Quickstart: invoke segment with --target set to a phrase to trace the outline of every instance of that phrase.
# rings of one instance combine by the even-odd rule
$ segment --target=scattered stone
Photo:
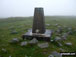
[[[7,50],[4,48],[2,48],[2,52],[7,53]]]
[[[19,26],[17,27],[19,28],[23,28],[23,25]]]
[[[64,36],[61,36],[62,40],[66,40],[67,39],[66,36],[62,35]]]
[[[48,57],[55,57],[53,55],[49,55]]]
[[[68,34],[71,35],[74,33],[72,31],[68,31]]]
[[[66,43],[67,46],[72,46],[72,43],[68,42],[70,43]]]
[[[27,44],[26,40],[25,42],[21,42],[21,46],[26,46]]]
[[[73,31],[76,32],[76,30]]]
[[[28,57],[26,54],[25,57]]]
[[[70,27],[67,29],[70,31],[72,31],[72,28]]]
[[[61,29],[61,26],[58,26],[59,29]]]
[[[60,48],[59,50],[62,52],[64,52],[64,49]]]
[[[57,36],[54,40],[55,41],[60,41],[61,39],[61,38]]]
[[[68,27],[64,25],[63,27],[66,28]]]
[[[57,29],[56,32],[58,33],[62,33],[62,30],[61,29]]]
[[[57,43],[59,47],[64,46],[59,42],[57,42]]]
[[[58,26],[60,24],[55,24],[55,26]]]
[[[29,40],[29,44],[37,44],[38,42],[39,41],[35,38],[33,38],[30,42]]]
[[[61,35],[62,40],[66,40],[68,35],[67,33],[63,33],[62,37]]]
[[[76,29],[72,32],[76,33]]]
[[[12,27],[9,27],[9,29],[14,30],[14,26],[10,26]]]
[[[18,43],[19,41],[19,39],[18,38],[14,38],[9,42],[12,43]]]
[[[60,33],[60,30],[58,29],[55,31],[58,33]]]
[[[11,55],[8,57],[13,57]]]
[[[15,30],[11,32],[11,34],[15,34],[19,33]]]
[[[52,35],[55,31],[51,29]]]
[[[63,33],[63,35],[67,37],[69,35],[67,33]]]
[[[62,57],[62,55],[56,51],[55,51],[51,53],[53,54],[52,55],[56,57]]]
[[[59,26],[58,25],[58,29],[62,31],[63,29],[63,27]]]
[[[50,24],[46,24],[46,26],[50,26]]]
[[[54,42],[54,40],[49,40],[52,42]]]
[[[39,42],[38,47],[42,48],[46,48],[50,46],[49,45],[46,41],[46,43],[40,43]]]

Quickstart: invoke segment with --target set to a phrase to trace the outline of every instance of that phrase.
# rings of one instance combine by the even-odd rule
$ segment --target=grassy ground
[[[20,44],[21,43],[15,44],[9,44],[9,42],[12,38],[16,38],[16,37],[20,39],[22,40],[20,41],[23,41],[21,37],[21,35],[25,33],[26,31],[27,33],[27,29],[32,28],[32,22],[33,18],[31,17],[25,17],[27,18],[20,17],[16,17],[14,18],[0,19],[0,55],[4,56],[5,57],[9,57],[7,56],[12,55],[12,57],[27,57],[25,56],[32,57],[48,57],[48,56],[52,51],[56,51],[60,52],[59,48],[63,48],[65,51],[66,52],[75,52],[76,50],[76,33],[72,34],[74,35],[69,35],[67,39],[67,40],[62,42],[63,44],[63,47],[59,47],[53,43],[49,42],[49,46],[50,45],[48,48],[44,49],[40,49],[37,45],[31,46],[29,45],[25,47],[21,47]],[[56,30],[54,29],[58,28],[53,25],[56,24],[56,23],[63,27],[64,26],[73,27],[71,28],[76,29],[76,17],[62,17],[64,16],[60,17],[54,16],[56,17],[52,16],[54,17],[47,16],[46,18],[45,16],[45,22],[46,24],[50,24],[50,26],[46,26],[47,29],[52,29]],[[10,34],[10,28],[12,28],[16,30],[17,32],[18,30],[18,34]],[[73,45],[71,46],[67,46],[63,43],[67,43],[65,42],[72,42]],[[7,54],[2,52],[1,49],[4,48],[8,51]],[[52,37],[53,39],[55,37],[55,33]],[[46,54],[43,53],[46,52]]]

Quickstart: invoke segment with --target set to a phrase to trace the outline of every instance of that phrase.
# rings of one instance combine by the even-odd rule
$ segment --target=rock
[[[58,27],[59,30],[63,30],[63,27],[59,26]]]
[[[67,33],[63,33],[63,34],[66,38],[68,35]]]
[[[2,52],[7,53],[7,50],[4,48],[2,48]]]
[[[59,53],[55,51],[51,53],[53,54],[52,55],[56,57],[61,57],[63,56]]]
[[[14,30],[14,26],[10,26],[12,27],[9,27],[9,29]]]
[[[72,31],[68,31],[68,34],[71,35],[74,33]]]
[[[35,38],[33,38],[30,42],[29,40],[29,44],[37,44],[38,42],[39,41]]]
[[[25,57],[28,57],[26,54]]]
[[[43,48],[48,48],[49,46],[50,45],[46,42],[47,43],[40,43],[39,42],[38,47]]]
[[[57,29],[56,32],[58,33],[62,33],[62,30],[61,29]]]
[[[76,33],[76,30],[74,30],[74,33]]]
[[[18,43],[19,41],[19,39],[18,38],[14,38],[9,42],[12,43]]]
[[[11,34],[15,34],[19,33],[15,30],[11,32]]]
[[[70,27],[67,29],[70,31],[72,31],[72,28]]]
[[[57,42],[59,47],[64,46],[59,42]]]
[[[68,45],[66,46],[72,46],[72,43],[69,42],[64,44]]]
[[[53,55],[49,55],[48,57],[55,57]]]
[[[61,28],[61,26],[56,26],[59,28]]]
[[[25,42],[21,42],[21,46],[26,46],[27,44],[26,40]]]
[[[62,40],[66,40],[67,39],[66,36],[63,35],[61,36]]]
[[[52,42],[54,42],[54,40],[49,40]]]
[[[76,29],[72,32],[75,34],[76,34]]]
[[[76,30],[73,31],[76,32]]]
[[[16,28],[23,28],[23,25],[19,26]]]
[[[60,30],[58,29],[55,31],[58,33],[60,33]]]
[[[62,52],[64,52],[64,49],[60,48],[59,50]]]
[[[59,26],[58,25],[58,29],[60,30],[61,33],[63,31],[63,27]]]
[[[54,40],[55,41],[60,41],[61,39],[61,38],[57,36]]]
[[[46,24],[46,26],[50,26],[50,24]]]
[[[51,29],[52,34],[56,31]]]
[[[62,40],[66,40],[68,35],[67,33],[63,33],[63,35],[61,37]]]
[[[11,55],[8,57],[13,57]]]
[[[58,26],[60,24],[55,24],[55,26]]]
[[[61,37],[62,40],[66,40],[68,35],[67,33],[64,33]]]
[[[67,26],[65,25],[62,27],[67,28]]]
[[[62,35],[64,36],[61,36],[62,40],[66,40],[67,39],[66,36]]]

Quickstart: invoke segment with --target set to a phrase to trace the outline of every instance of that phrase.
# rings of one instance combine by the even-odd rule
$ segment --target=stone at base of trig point
[[[32,29],[29,29],[28,32],[23,35],[22,36],[23,39],[27,39],[32,40],[30,39],[36,38],[38,40],[46,41],[50,41],[51,37],[52,31],[47,29],[45,33],[43,34],[36,33],[32,33]]]

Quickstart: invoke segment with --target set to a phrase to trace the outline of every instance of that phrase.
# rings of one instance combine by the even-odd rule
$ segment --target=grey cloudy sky
[[[43,7],[44,9],[45,16],[46,15],[67,15],[76,16],[76,0],[0,0],[0,17],[11,17],[22,16],[26,17],[24,16],[33,16],[34,12],[34,8],[37,7]]]

